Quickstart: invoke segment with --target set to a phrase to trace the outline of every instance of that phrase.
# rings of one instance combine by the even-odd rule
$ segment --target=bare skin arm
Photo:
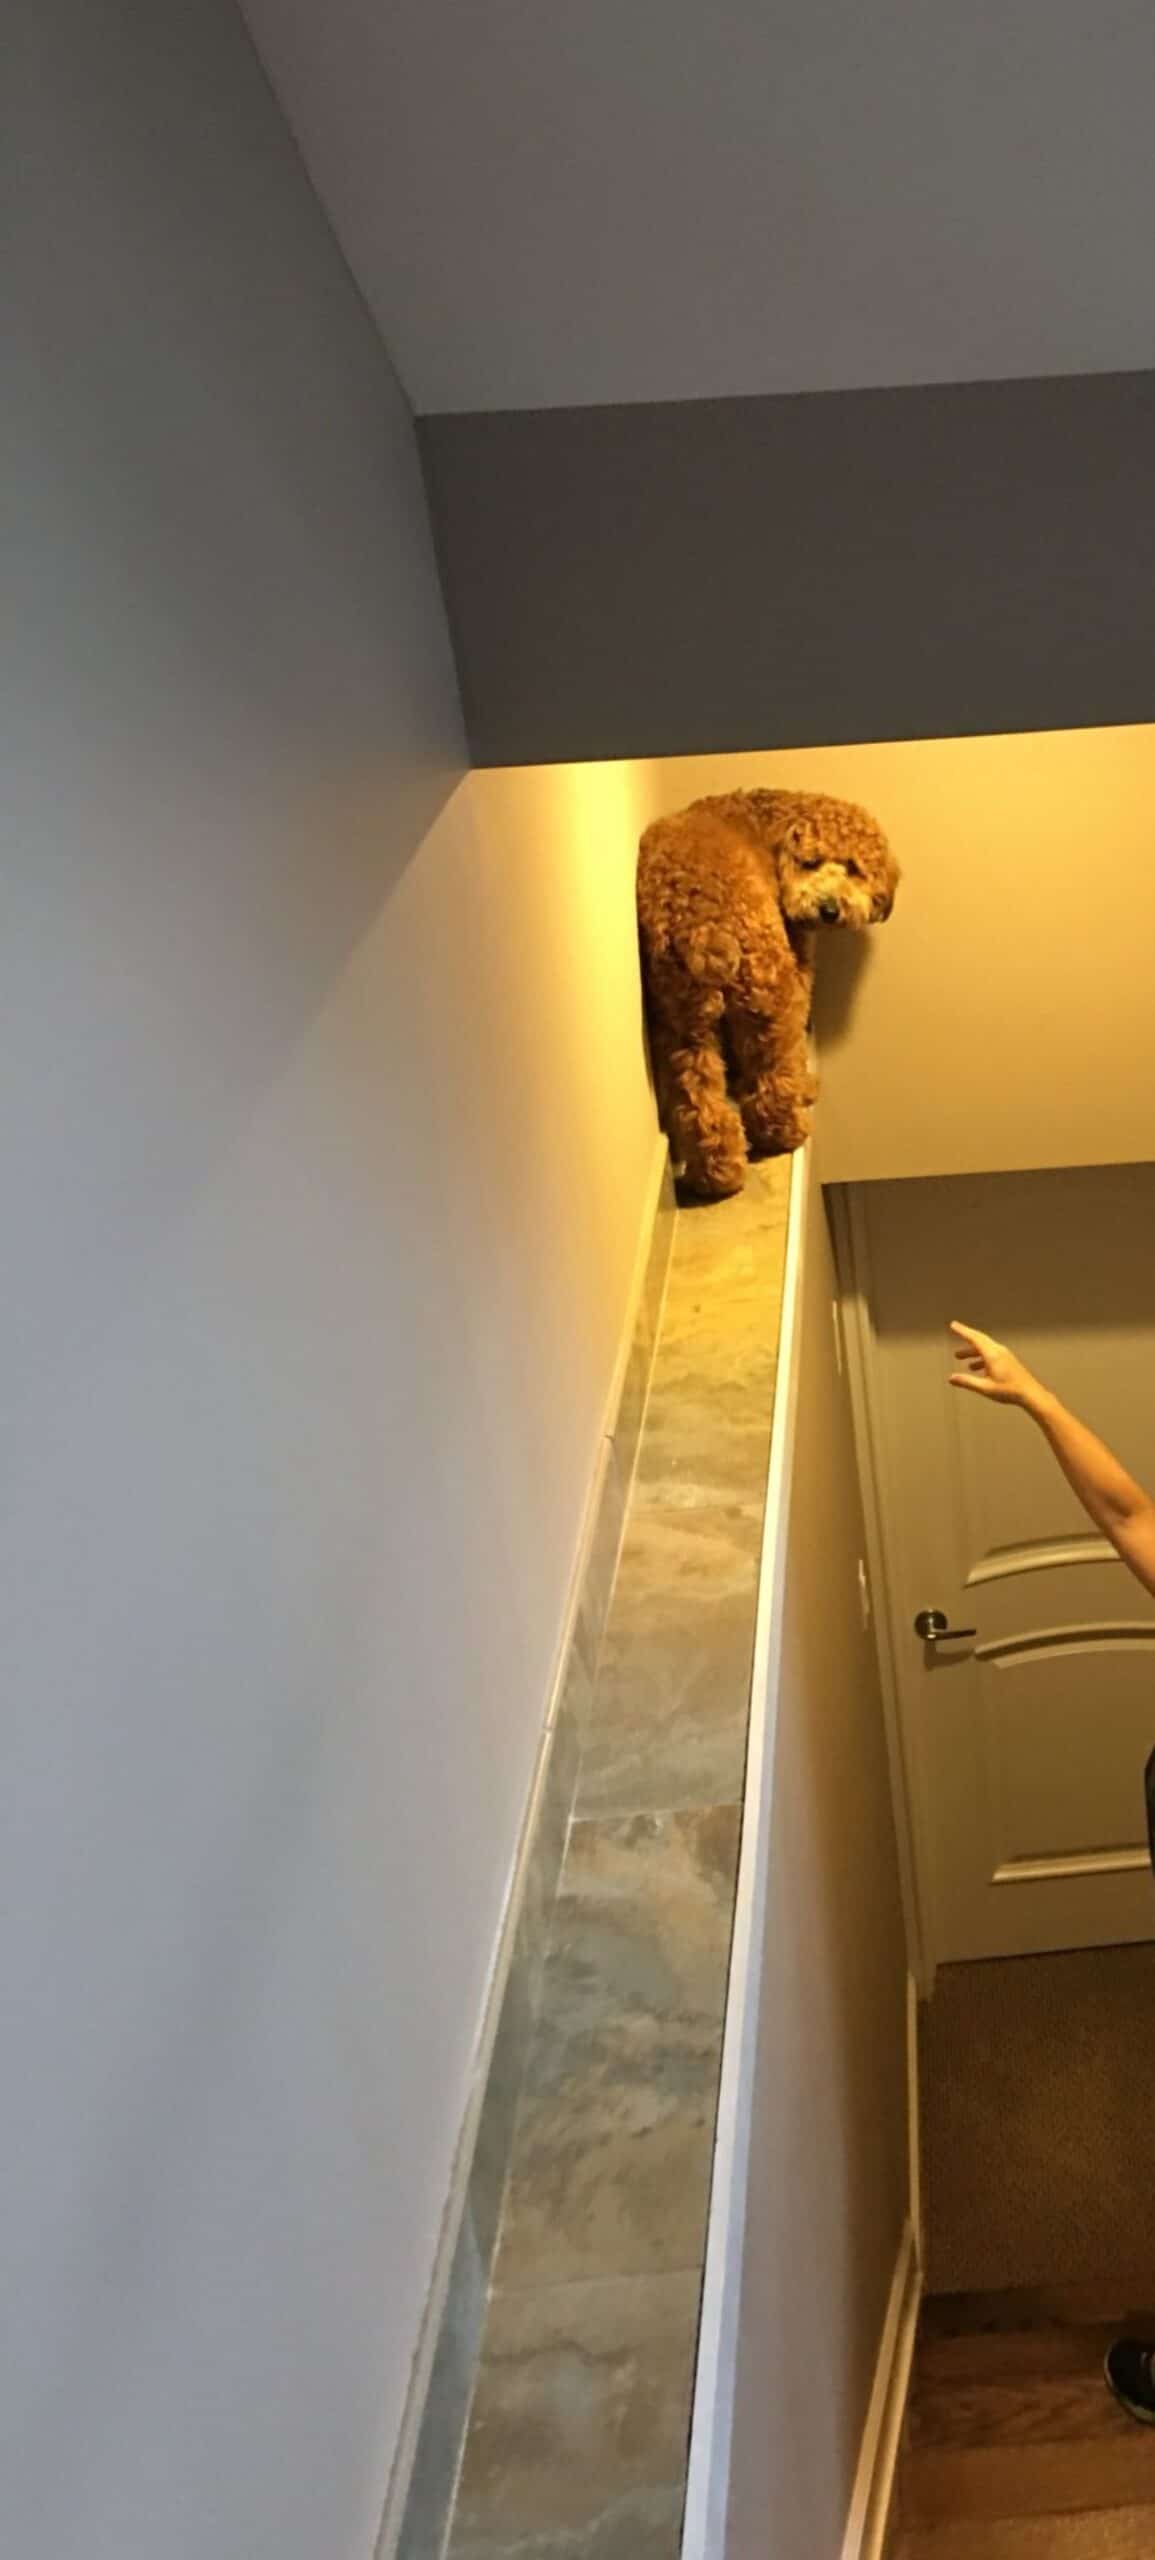
[[[953,1348],[960,1365],[951,1376],[950,1385],[1017,1407],[1029,1414],[1043,1432],[1071,1486],[1093,1522],[1111,1542],[1126,1565],[1147,1590],[1155,1595],[1155,1502],[1125,1470],[1104,1444],[1042,1385],[1007,1346],[975,1328],[952,1321]]]

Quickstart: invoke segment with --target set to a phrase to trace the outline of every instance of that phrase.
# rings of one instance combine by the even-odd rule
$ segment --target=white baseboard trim
[[[608,1438],[614,1435],[628,1367],[634,1343],[656,1241],[658,1218],[668,1177],[671,1181],[670,1206],[673,1202],[669,1142],[659,1130],[646,1182],[635,1254],[614,1367],[607,1390],[603,1429]],[[669,1258],[667,1251],[663,1268],[661,1297],[664,1304]]]
[[[904,2227],[895,2266],[841,2553],[841,2560],[882,2560],[906,2405],[921,2294],[921,2279],[914,2227],[908,2219]]]
[[[925,2273],[925,2232],[922,2169],[919,2049],[919,1989],[913,1972],[908,1972],[906,1990],[906,2039],[909,2211],[919,2269]]]

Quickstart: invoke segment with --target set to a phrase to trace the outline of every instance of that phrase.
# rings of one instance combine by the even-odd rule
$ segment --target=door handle
[[[940,1610],[932,1608],[918,1611],[913,1622],[914,1632],[931,1648],[944,1641],[954,1641],[975,1636],[978,1632],[976,1627],[956,1628],[950,1626],[946,1614]]]

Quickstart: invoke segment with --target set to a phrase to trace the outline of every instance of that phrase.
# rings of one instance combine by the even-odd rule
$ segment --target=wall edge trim
[[[750,2142],[773,1785],[773,1754],[780,1672],[787,1519],[797,1416],[801,1342],[800,1313],[809,1189],[813,1176],[808,1145],[792,1161],[781,1319],[756,1617],[743,1812],[693,2403],[681,2560],[713,2560],[724,2547],[737,2357],[743,2227],[750,2166]]]
[[[922,2280],[915,2226],[908,2216],[901,2236],[880,2338],[873,2385],[867,2410],[840,2560],[883,2560],[908,2394],[922,2290]]]

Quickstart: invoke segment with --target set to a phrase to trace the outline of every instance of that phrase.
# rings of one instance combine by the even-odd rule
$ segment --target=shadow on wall
[[[852,1033],[857,1002],[866,974],[877,959],[870,936],[864,933],[830,933],[823,936],[819,946],[814,995],[814,1031],[820,1057],[842,1046]]]
[[[1109,1340],[1122,1327],[1144,1329],[1150,1320],[1155,1233],[1155,1164],[1054,1167],[1037,1171],[916,1177],[915,1188],[933,1207],[935,1230],[980,1288],[993,1325],[1012,1342],[1022,1332],[1037,1342],[1054,1327],[1060,1337],[1102,1329]],[[1009,1195],[1027,1214],[1035,1248],[1027,1255],[1008,1252],[1005,1228],[998,1214],[1001,1186],[1014,1186]],[[1109,1288],[1105,1283],[1103,1238],[1112,1238]]]

